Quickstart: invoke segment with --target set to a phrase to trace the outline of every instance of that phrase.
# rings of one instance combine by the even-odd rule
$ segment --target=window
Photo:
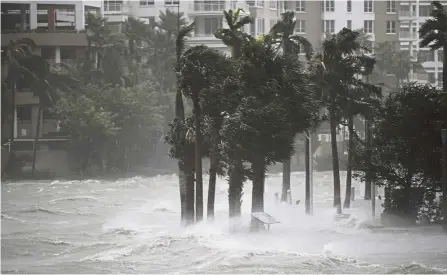
[[[277,4],[278,4],[276,0],[274,1],[269,1],[269,8],[272,9],[277,9]]]
[[[306,33],[306,21],[304,20],[297,20],[296,23],[295,28],[296,26],[296,32],[301,33]]]
[[[352,20],[347,20],[347,27],[348,29],[352,29]]]
[[[427,5],[420,5],[419,8],[419,16],[424,17],[430,17],[431,15],[431,10],[432,12],[431,6]]]
[[[179,0],[165,0],[165,5],[179,5]]]
[[[431,62],[435,61],[435,55],[433,51],[427,50],[421,50],[420,52],[419,50],[418,61],[421,62]]]
[[[347,0],[347,12],[352,12],[352,0]]]
[[[265,22],[264,18],[257,18],[257,34],[264,34],[265,30],[264,22]]]
[[[387,0],[387,7],[386,12],[391,13],[396,13],[396,4],[395,0]]]
[[[438,62],[443,62],[444,60],[444,51],[441,49],[439,49],[438,52]]]
[[[431,84],[435,84],[436,81],[435,74],[434,72],[430,72],[426,75],[428,75],[428,80]]]
[[[204,18],[205,34],[206,35],[212,35],[216,32],[219,27],[219,22],[218,18]]]
[[[373,12],[373,0],[364,0],[364,12],[367,13],[365,12],[369,13]]]
[[[333,0],[326,0],[325,3],[325,11],[328,12],[334,12],[335,10],[335,1]]]
[[[305,0],[298,0],[296,3],[296,11],[299,12],[305,12]]]
[[[365,33],[369,33],[369,34],[373,33],[373,20],[364,20],[364,31]]]
[[[17,106],[16,108],[17,116],[17,120],[22,121],[28,121],[32,120],[32,107],[31,105],[28,105],[24,106]]]
[[[256,0],[256,7],[260,7],[260,8],[264,7],[264,0]]]
[[[386,33],[389,34],[395,34],[396,32],[396,21],[394,21],[388,20],[386,23]]]
[[[120,2],[119,0],[115,1],[109,0],[105,0],[104,3],[104,11],[108,11],[110,12],[117,11],[121,11],[122,9],[123,1],[121,0]]]
[[[152,6],[154,5],[154,1],[156,0],[140,0],[140,6]]]
[[[250,23],[249,26],[249,31],[250,35],[255,36],[256,34],[256,28],[255,23]]]
[[[335,33],[335,20],[324,20],[323,23],[323,32],[326,33]]]

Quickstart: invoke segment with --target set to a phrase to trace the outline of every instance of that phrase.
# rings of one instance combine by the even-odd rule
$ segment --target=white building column
[[[84,30],[85,28],[85,8],[83,4],[83,1],[78,1],[75,5],[75,29],[79,31],[80,30]]]
[[[61,63],[61,51],[60,46],[56,46],[58,47],[55,47],[55,63],[57,64]]]
[[[37,28],[38,27],[37,12],[37,4],[36,2],[32,2],[31,1],[29,10],[30,14],[30,29],[32,30]]]

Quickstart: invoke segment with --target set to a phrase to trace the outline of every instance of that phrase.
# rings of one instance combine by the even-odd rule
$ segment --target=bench
[[[267,226],[267,230],[270,230],[270,225],[273,224],[280,223],[279,221],[274,218],[270,215],[266,213],[262,212],[255,212],[251,214],[252,218],[256,219],[259,222]]]

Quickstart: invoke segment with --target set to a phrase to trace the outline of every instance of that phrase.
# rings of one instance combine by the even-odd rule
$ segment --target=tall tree
[[[185,226],[194,223],[195,212],[194,191],[194,145],[189,142],[186,138],[186,129],[180,126],[185,123],[185,110],[183,98],[183,92],[179,74],[177,77],[177,86],[175,98],[175,119],[171,135],[171,147],[173,146],[181,147],[176,150],[176,156],[178,160],[180,197],[182,206],[182,222]],[[185,47],[186,40],[194,29],[194,23],[190,24],[190,25],[181,27],[175,40],[176,56],[176,71],[180,71],[180,63]]]
[[[237,9],[233,10],[224,11],[224,17],[229,29],[218,29],[215,34],[216,38],[221,39],[224,44],[231,48],[232,58],[237,59],[242,56],[242,48],[244,42],[251,38],[243,32],[244,26],[255,21],[245,13],[243,9]],[[233,218],[241,216],[241,210],[243,186],[245,179],[245,171],[241,155],[240,155],[238,150],[231,150],[231,152],[228,156],[229,168],[228,167],[229,185],[229,190],[228,194],[229,198],[229,217]]]
[[[341,202],[340,178],[339,169],[339,161],[337,141],[337,127],[341,121],[342,115],[340,108],[342,102],[346,99],[347,95],[348,87],[357,82],[356,75],[363,73],[358,65],[359,61],[355,54],[362,47],[357,39],[360,33],[344,28],[339,33],[329,36],[323,43],[322,52],[316,55],[313,65],[316,75],[320,77],[319,87],[321,88],[323,101],[328,112],[328,117],[330,124],[331,142],[333,169],[334,195],[334,207],[336,207],[338,213],[342,213]]]
[[[9,100],[7,101],[2,101],[2,111],[4,109],[10,110],[10,114],[7,115],[7,119],[2,121],[9,126],[9,141],[13,143],[15,134],[15,125],[16,109],[15,96],[17,85],[21,83],[26,75],[31,75],[32,73],[25,68],[21,63],[23,59],[33,55],[32,50],[36,45],[32,39],[21,39],[19,40],[11,41],[5,49],[5,53],[6,75],[5,84],[8,89],[2,92],[2,96],[7,91],[9,92],[9,96],[2,97]]]
[[[296,27],[296,22],[295,13],[291,11],[283,13],[280,20],[271,29],[270,33],[274,40],[281,49],[285,56],[298,56],[302,48],[305,53],[308,60],[311,58],[313,50],[311,45],[309,41],[305,38],[294,34]],[[283,177],[282,190],[281,201],[287,201],[287,195],[290,190],[291,164],[290,156],[283,163]]]
[[[202,167],[202,158],[204,154],[201,149],[202,145],[202,131],[201,126],[203,118],[201,102],[202,93],[206,93],[207,90],[210,90],[216,78],[215,79],[217,65],[222,57],[217,51],[209,49],[205,46],[195,46],[185,52],[179,64],[179,73],[181,76],[181,87],[186,96],[191,98],[193,102],[195,141],[195,164],[196,186],[196,221],[200,222],[203,218],[203,190]]]
[[[379,73],[383,76],[390,74],[394,75],[396,80],[395,89],[398,89],[401,84],[405,81],[409,81],[411,71],[423,71],[422,65],[418,62],[413,60],[413,59],[408,51],[398,49],[398,43],[392,42],[384,42],[376,45],[375,52],[374,56],[376,60],[376,67]]]

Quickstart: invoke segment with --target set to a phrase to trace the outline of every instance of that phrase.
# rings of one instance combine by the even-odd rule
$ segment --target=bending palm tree
[[[186,226],[194,222],[194,173],[193,175],[194,167],[194,146],[186,141],[186,133],[179,128],[178,128],[177,133],[178,139],[182,140],[185,151],[180,157],[178,162],[179,174],[179,183],[182,211],[182,221]],[[194,29],[194,23],[181,28],[176,39],[176,46],[177,68],[182,56],[185,47],[186,39]],[[179,78],[177,81],[177,88],[175,100],[175,115],[176,119],[183,122],[185,119],[185,113],[182,92]]]
[[[232,51],[232,58],[236,59],[242,57],[242,47],[245,40],[249,39],[248,35],[244,33],[241,30],[246,24],[253,23],[253,19],[248,16],[241,17],[242,9],[224,11],[224,17],[228,26],[228,29],[218,29],[215,34],[215,37],[222,40],[224,44],[230,47]],[[241,212],[242,194],[244,179],[244,169],[242,157],[236,154],[229,159],[230,165],[228,173],[229,175],[229,217],[231,218],[240,216]]]
[[[290,11],[282,14],[281,20],[276,23],[271,29],[270,34],[273,38],[274,42],[282,49],[284,56],[292,55],[294,56],[298,55],[301,51],[301,47],[303,48],[305,53],[308,60],[311,58],[313,49],[312,50],[312,46],[308,40],[298,35],[293,35],[296,28],[295,12]],[[283,162],[283,177],[282,190],[281,201],[287,201],[287,195],[290,188],[291,166],[291,162],[290,157]]]

